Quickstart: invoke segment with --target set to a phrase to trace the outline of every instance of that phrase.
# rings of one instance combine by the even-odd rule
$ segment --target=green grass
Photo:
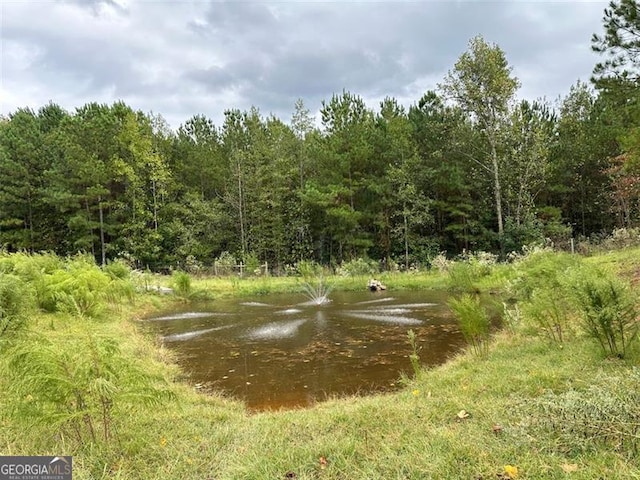
[[[596,342],[579,332],[559,344],[535,333],[535,323],[524,318],[510,329],[494,334],[485,359],[465,352],[441,367],[422,371],[399,392],[363,397],[348,397],[327,401],[308,409],[250,414],[241,403],[215,395],[203,395],[178,380],[183,376],[174,365],[172,353],[157,345],[152,338],[145,337],[135,325],[140,318],[175,301],[172,296],[140,295],[135,304],[94,321],[59,313],[34,316],[28,330],[42,332],[52,344],[89,327],[96,335],[110,335],[118,340],[120,353],[145,369],[158,385],[170,388],[175,396],[136,415],[123,414],[113,419],[118,440],[75,447],[50,428],[13,415],[11,405],[28,399],[14,396],[4,374],[0,380],[0,454],[73,454],[75,479],[111,478],[132,479],[283,479],[290,472],[298,479],[476,479],[505,478],[505,466],[517,467],[519,479],[640,479],[640,467],[632,438],[609,433],[588,442],[579,441],[590,433],[579,423],[572,424],[568,400],[583,397],[597,388],[603,403],[609,398],[637,401],[630,378],[640,359],[637,344],[623,360],[605,358]],[[193,288],[207,290],[214,298],[262,293],[302,292],[302,279],[269,277],[240,279],[193,279]],[[379,278],[391,288],[447,288],[447,279],[435,274],[405,275],[390,273]],[[587,259],[628,276],[638,256],[638,249]],[[505,281],[518,277],[517,267],[498,266],[476,283],[482,291],[498,291]],[[367,277],[328,278],[328,283],[336,290],[363,289]],[[637,422],[632,413],[602,410],[605,422]],[[562,421],[563,431],[545,428],[542,420],[553,420]],[[544,409],[548,402],[556,402],[557,409]],[[0,373],[7,366],[0,356]],[[460,419],[461,409],[470,415]]]

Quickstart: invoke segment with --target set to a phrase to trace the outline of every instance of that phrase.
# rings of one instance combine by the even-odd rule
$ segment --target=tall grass
[[[189,274],[181,271],[177,271],[173,273],[171,281],[171,286],[173,289],[175,295],[183,299],[187,299],[193,294],[193,290],[191,278]]]
[[[490,324],[490,320],[486,310],[481,304],[479,298],[468,294],[465,294],[458,298],[451,299],[448,303],[449,306],[454,313],[459,323],[461,331],[466,341],[471,345],[474,352],[479,356],[486,356],[488,344]]]

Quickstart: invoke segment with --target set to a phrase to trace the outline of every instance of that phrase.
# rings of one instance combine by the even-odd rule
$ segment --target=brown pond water
[[[386,292],[334,292],[329,294],[330,302],[319,305],[309,302],[304,294],[271,295],[247,299],[220,300],[184,310],[167,312],[146,322],[146,326],[161,337],[164,344],[178,353],[179,362],[193,384],[200,384],[206,389],[215,389],[245,401],[250,409],[259,410],[304,407],[337,395],[370,393],[397,389],[402,374],[413,374],[408,356],[412,352],[406,334],[411,328],[417,334],[421,364],[430,366],[442,363],[464,346],[464,340],[446,304],[447,294],[442,292],[422,291]]]

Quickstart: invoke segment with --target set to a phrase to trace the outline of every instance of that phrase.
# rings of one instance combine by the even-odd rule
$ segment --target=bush
[[[638,335],[638,326],[637,311],[632,293],[629,286],[619,278],[598,269],[581,268],[575,270],[567,280],[573,292],[576,306],[581,313],[582,324],[587,334],[598,341],[601,347],[606,354],[623,358],[630,344]]]
[[[342,276],[361,276],[374,275],[379,273],[379,265],[375,260],[360,258],[355,259],[347,262],[343,262],[341,266],[337,269],[337,273]]]
[[[101,315],[109,302],[113,303],[126,299],[132,299],[134,294],[134,287],[129,278],[125,279],[115,278],[112,270],[110,274],[101,270],[90,257],[78,256],[68,260],[58,269],[50,273],[42,274],[33,284],[35,288],[37,306],[46,312],[60,311],[81,317],[97,317]]]
[[[461,298],[449,300],[448,305],[454,313],[459,323],[461,331],[465,339],[472,347],[474,353],[480,356],[486,355],[487,351],[487,342],[489,338],[490,320],[485,308],[481,306],[479,297],[465,294],[460,297]]]
[[[251,276],[255,275],[258,276],[262,273],[261,268],[261,264],[258,257],[255,253],[251,252],[244,255],[243,261],[244,265],[244,274]]]
[[[479,278],[473,266],[466,262],[457,261],[453,263],[448,270],[447,282],[449,291],[455,292],[478,293],[479,289],[474,282]]]
[[[563,253],[556,253],[544,250],[534,250],[515,261],[513,265],[514,275],[507,288],[510,294],[518,300],[530,300],[535,291],[545,289],[549,291],[555,291],[560,295],[565,286],[563,279],[569,269],[578,265],[580,259],[574,255]]]
[[[555,342],[560,343],[564,341],[566,334],[569,329],[569,323],[568,316],[570,308],[562,290],[547,288],[542,288],[534,291],[529,301],[524,303],[522,311],[525,318],[532,320],[542,333]]]
[[[316,262],[306,260],[302,260],[296,263],[295,268],[296,273],[304,278],[311,278],[320,277],[323,273],[323,269],[321,265]]]
[[[221,253],[219,257],[216,258],[215,263],[216,274],[222,276],[231,275],[235,272],[235,268],[237,263],[236,258],[230,253],[225,251]]]
[[[8,369],[4,374],[9,378],[7,395],[21,400],[10,403],[14,418],[24,421],[25,425],[39,424],[57,434],[63,443],[70,440],[78,447],[91,443],[103,442],[108,443],[115,439],[117,423],[144,408],[158,404],[171,396],[170,391],[154,387],[157,379],[145,373],[120,352],[115,339],[86,332],[73,332],[78,334],[59,338],[54,342],[43,336],[34,336],[10,351],[8,355]]]
[[[15,275],[0,273],[0,337],[4,337],[17,330],[23,325],[27,317],[27,313],[34,307],[34,302],[32,290],[22,279]]]
[[[122,260],[116,260],[109,263],[103,267],[103,271],[113,280],[128,280],[131,274],[131,270],[126,262]]]
[[[191,277],[185,272],[174,272],[172,276],[172,280],[171,285],[176,296],[186,299],[190,297],[193,292],[191,281]]]

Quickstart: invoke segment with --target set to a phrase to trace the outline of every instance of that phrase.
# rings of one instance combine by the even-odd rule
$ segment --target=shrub
[[[481,305],[478,297],[465,294],[460,297],[461,298],[449,300],[448,305],[454,313],[459,323],[461,331],[466,341],[471,345],[473,350],[476,355],[483,356],[487,354],[487,343],[489,336],[490,322],[489,317],[484,307]]]
[[[453,261],[449,260],[446,256],[444,252],[440,252],[439,254],[434,257],[431,261],[431,268],[435,268],[437,270],[441,273],[449,272],[448,271],[453,263]]]
[[[103,267],[103,271],[113,280],[128,280],[131,274],[131,270],[126,262],[122,260],[116,260],[109,263]]]
[[[20,328],[26,319],[28,311],[33,308],[34,302],[31,288],[21,279],[15,275],[0,273],[0,337],[4,337]]]
[[[110,442],[115,438],[117,423],[140,409],[158,404],[171,396],[170,391],[155,387],[156,379],[145,373],[120,352],[115,339],[79,331],[77,335],[69,335],[54,342],[42,336],[30,338],[9,352],[7,372],[9,391],[5,393],[21,400],[11,403],[14,418],[20,419],[30,426],[34,422],[55,431],[63,442],[70,440],[78,447],[87,443]]]
[[[563,292],[556,289],[546,288],[542,288],[534,291],[529,301],[524,303],[522,311],[526,319],[532,320],[542,333],[555,342],[562,343],[569,328],[568,316],[570,309]]]
[[[254,275],[261,275],[261,264],[258,257],[255,253],[251,252],[244,255],[243,261],[244,265],[244,273],[249,276]]]
[[[474,282],[479,278],[473,266],[466,262],[463,261],[453,262],[448,271],[447,282],[449,291],[455,292],[478,293],[479,289]]]
[[[344,263],[337,269],[337,273],[342,276],[360,276],[373,275],[379,273],[379,264],[374,260],[361,258],[357,258]]]
[[[306,260],[302,260],[297,262],[295,267],[295,271],[304,278],[317,277],[321,276],[323,272],[322,266],[316,262]]]
[[[581,313],[582,324],[587,334],[597,340],[605,353],[614,356],[623,357],[630,343],[637,337],[638,329],[637,309],[634,302],[634,298],[628,285],[619,278],[598,269],[581,268],[575,270],[568,280],[574,295],[574,300],[578,309]]]
[[[175,295],[181,298],[187,299],[192,295],[193,291],[190,275],[185,272],[180,272],[178,271],[173,273],[171,285],[173,289]]]
[[[221,276],[230,275],[234,273],[237,262],[235,257],[230,253],[225,251],[220,254],[220,256],[216,258],[215,263],[216,274]]]
[[[78,256],[68,260],[62,268],[42,277],[43,288],[36,288],[38,306],[45,311],[60,311],[81,317],[98,317],[103,313],[109,302],[115,303],[124,299],[132,299],[134,294],[134,286],[130,279],[119,279],[101,270],[90,257]]]
[[[566,288],[562,279],[570,268],[576,267],[580,259],[573,255],[562,253],[556,253],[546,250],[534,250],[514,262],[513,269],[514,277],[510,282],[507,288],[510,294],[518,300],[530,300],[534,291],[543,289],[559,292]]]

